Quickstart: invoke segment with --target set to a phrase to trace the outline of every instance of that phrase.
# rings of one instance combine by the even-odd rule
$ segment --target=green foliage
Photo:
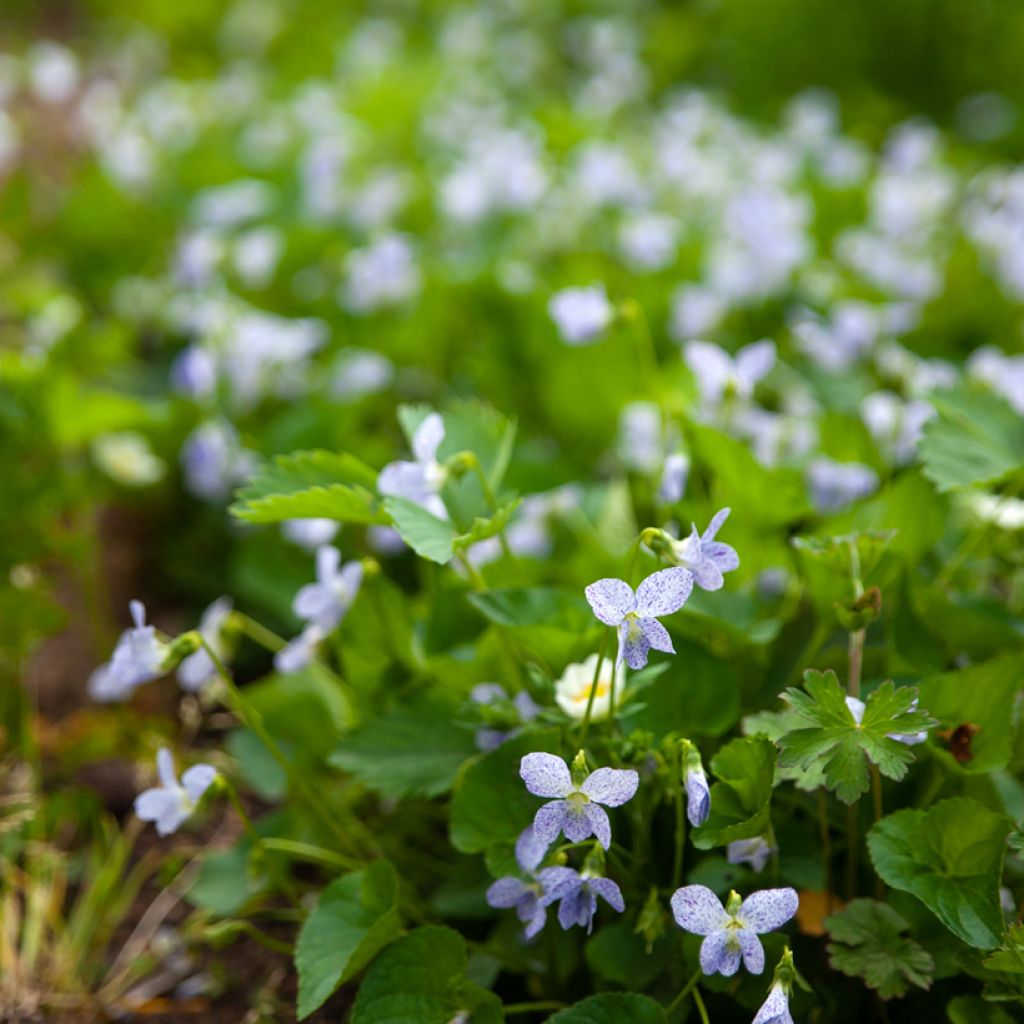
[[[892,682],[885,682],[868,696],[862,722],[858,724],[845,701],[845,694],[834,672],[821,673],[810,670],[805,674],[804,690],[793,688],[786,691],[785,697],[801,726],[782,735],[779,740],[782,751],[780,762],[784,767],[796,767],[806,770],[823,763],[826,784],[844,803],[853,804],[870,786],[868,763],[875,765],[884,776],[897,780],[903,778],[915,756],[906,745],[890,738],[891,734],[910,736],[934,724],[925,712],[913,709],[917,691],[910,687],[896,688]]]
[[[299,931],[294,956],[299,982],[297,1013],[300,1020],[310,1015],[342,984],[362,970],[378,953],[401,933],[401,922],[397,906],[397,879],[393,868],[386,861],[376,860],[365,869],[335,880],[322,891],[318,902]]]
[[[828,947],[831,965],[844,974],[861,978],[884,999],[905,995],[911,986],[928,989],[931,984],[934,962],[928,952],[905,934],[911,926],[898,912],[884,903],[867,899],[857,899],[850,902],[843,910],[828,917],[824,923],[831,940]]]
[[[265,465],[239,493],[230,510],[239,518],[252,523],[274,523],[295,518],[327,518],[347,522],[367,524],[388,521],[377,508],[375,496],[376,472],[351,455],[315,450],[276,456],[271,463]]]
[[[711,786],[711,813],[704,825],[693,830],[693,843],[699,849],[708,849],[737,840],[766,835],[770,826],[770,805],[776,756],[775,744],[759,737],[735,739],[719,750],[712,759],[710,765],[711,774],[717,781]]]
[[[416,795],[437,796],[450,790],[461,764],[475,752],[471,730],[456,725],[452,704],[436,699],[418,698],[377,715],[365,725],[351,733],[329,758],[331,764],[350,773],[365,785],[386,797],[394,799]]]
[[[968,774],[979,774],[1006,767],[1012,755],[1015,736],[1014,709],[1024,676],[1024,655],[1014,655],[924,679],[919,686],[920,699],[945,728],[953,729],[966,724],[973,726],[968,760],[956,761],[946,751],[940,755],[950,768],[956,767]]]
[[[590,997],[549,1017],[549,1024],[619,1024],[627,1020],[634,1024],[665,1024],[667,1018],[662,1007],[647,996],[633,994],[605,994]]]
[[[468,762],[457,777],[451,806],[450,839],[455,849],[465,853],[478,853],[497,843],[514,841],[525,826],[530,823],[541,802],[527,792],[518,773],[521,759],[526,754],[534,751],[560,753],[561,739],[559,730],[530,730],[505,742],[499,747]]]
[[[1010,822],[972,799],[956,798],[943,801],[928,810],[903,810],[887,816],[873,826],[868,837],[868,846],[875,869],[886,884],[912,894],[922,901],[948,929],[971,947],[991,950],[999,944],[1004,928],[998,891]]]
[[[373,963],[360,986],[352,1014],[352,1024],[448,1024],[461,1012],[471,1013],[474,1024],[499,1024],[503,1019],[500,1001],[466,978],[467,958],[465,942],[457,932],[443,927],[424,927],[415,930],[390,945]]]
[[[1024,467],[1024,421],[1005,400],[989,391],[962,387],[934,394],[933,401],[939,415],[925,426],[920,452],[925,473],[941,491],[976,485],[993,485],[1004,481]]]

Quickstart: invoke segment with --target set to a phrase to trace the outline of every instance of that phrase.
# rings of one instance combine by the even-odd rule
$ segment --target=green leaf
[[[941,801],[927,811],[908,809],[887,816],[873,826],[868,835],[868,848],[876,871],[886,884],[916,896],[961,940],[979,949],[992,949],[998,945],[1005,928],[998,895],[1006,838],[1010,830],[1009,820],[967,797]]]
[[[1019,975],[1024,975],[1024,924],[1018,922],[1010,928],[1001,947],[984,960],[984,965],[988,970]]]
[[[387,497],[384,503],[384,509],[390,517],[393,525],[402,538],[416,553],[429,560],[442,564],[447,563],[452,557],[454,549],[455,531],[451,524],[440,520],[422,507],[407,499],[398,497]]]
[[[981,484],[996,484],[1024,467],[1024,419],[1000,396],[986,389],[962,387],[933,394],[931,400],[939,415],[926,423],[919,449],[925,475],[934,482],[940,491]]]
[[[271,463],[263,466],[248,485],[240,490],[230,510],[237,518],[256,523],[276,523],[287,519],[320,517],[364,524],[387,522],[378,509],[374,492],[377,473],[352,455],[313,449],[276,457]]]
[[[297,1011],[300,1021],[319,1007],[344,983],[365,967],[375,955],[401,933],[401,922],[397,907],[398,885],[394,870],[387,861],[376,860],[365,869],[335,880],[322,891],[318,903],[299,931],[294,956],[299,982]]]
[[[845,701],[845,693],[834,672],[821,673],[811,670],[805,673],[804,690],[791,688],[783,695],[802,726],[781,736],[779,742],[783,752],[779,762],[785,767],[796,767],[806,770],[823,765],[826,785],[843,803],[852,804],[870,787],[868,761],[893,780],[902,780],[915,756],[907,745],[890,738],[890,734],[912,735],[936,723],[922,711],[912,710],[918,692],[912,687],[896,688],[891,681],[884,683],[868,696],[862,722],[858,725]]]
[[[601,928],[586,942],[585,955],[589,967],[603,980],[628,988],[643,988],[652,983],[663,970],[673,955],[675,944],[672,937],[663,934],[655,943],[648,954],[644,937],[636,932],[630,922],[620,921]]]
[[[538,586],[502,589],[469,594],[468,599],[489,621],[507,627],[539,625],[563,626],[567,628],[584,629],[592,620],[592,614],[583,596],[552,588]]]
[[[514,512],[520,504],[520,499],[516,498],[500,506],[491,516],[478,516],[474,518],[468,531],[458,535],[455,539],[455,547],[461,551],[478,542],[497,535],[506,528]]]
[[[607,993],[587,998],[571,1007],[560,1011],[548,1019],[548,1024],[641,1024],[666,1024],[667,1020],[664,1009],[655,1001],[646,996],[632,993]]]
[[[347,737],[328,759],[330,764],[349,772],[369,787],[389,798],[400,798],[419,794],[431,797],[441,795],[450,789],[463,762],[476,753],[472,733],[454,723],[454,709],[444,701],[422,699],[400,705],[377,716]]]
[[[794,469],[765,467],[757,460],[748,444],[712,428],[694,425],[690,429],[694,454],[709,470],[715,482],[715,507],[726,505],[742,510],[753,519],[764,525],[781,525],[796,522],[813,512],[806,495],[806,487],[801,473]]]
[[[696,847],[705,850],[737,840],[756,837],[767,833],[770,823],[770,804],[776,756],[775,744],[761,737],[735,739],[720,749],[710,761],[711,774],[717,781],[711,786],[711,812],[705,824],[693,830],[693,842]]]
[[[980,996],[962,995],[951,1000],[946,1009],[948,1020],[953,1024],[1019,1024],[1019,1020],[1011,1015],[1000,1006],[987,1001]]]
[[[934,967],[932,957],[922,946],[905,935],[911,926],[899,913],[884,903],[868,899],[854,899],[840,912],[829,916],[824,923],[831,939],[828,948],[832,967],[849,976],[861,978],[884,999],[905,995],[911,985],[926,989],[930,988]]]
[[[922,680],[918,688],[922,701],[933,715],[948,729],[969,723],[977,727],[970,744],[971,759],[960,763],[960,770],[972,775],[1006,767],[1011,758],[1014,734],[1014,706],[1024,678],[1024,655],[1013,655]],[[954,764],[952,756],[943,751],[941,755],[951,768]]]
[[[550,729],[525,732],[507,741],[495,750],[479,756],[465,765],[456,782],[451,810],[450,837],[453,846],[463,853],[478,853],[497,843],[513,841],[532,820],[542,801],[528,793],[519,775],[520,761],[525,754],[536,751],[560,754],[560,730]]]
[[[257,889],[248,873],[248,848],[241,844],[228,850],[208,853],[203,857],[198,874],[188,890],[187,899],[193,905],[209,911],[221,918],[238,912]]]
[[[501,1024],[504,1018],[498,998],[466,979],[467,957],[465,942],[457,932],[443,927],[422,927],[392,943],[371,965],[359,989],[350,1024],[449,1024],[459,1013],[469,1013],[473,1024]]]

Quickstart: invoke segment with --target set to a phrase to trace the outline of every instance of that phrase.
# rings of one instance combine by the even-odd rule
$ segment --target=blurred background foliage
[[[1024,152],[1024,122],[992,141],[967,124],[973,119],[969,98],[993,92],[1013,99],[1024,96],[1024,6],[1014,0],[864,0],[842,5],[825,0],[693,0],[689,2],[535,2],[521,5],[532,22],[559,25],[572,15],[627,15],[649,31],[646,58],[656,91],[675,88],[684,81],[729,95],[739,113],[774,119],[791,96],[810,87],[828,88],[840,97],[848,132],[877,143],[891,125],[918,113],[986,148],[990,155],[1018,159]],[[101,38],[119,24],[142,23],[164,38],[175,74],[208,74],[220,64],[225,40],[222,5],[201,0],[137,0],[128,6],[119,0],[5,0],[1,17],[8,42],[48,36],[70,40]],[[326,5],[315,0],[290,0],[286,29],[274,42],[270,56],[284,77],[291,67],[304,74],[327,73],[336,61],[336,41],[364,16],[399,18],[409,30],[430,32],[434,17],[460,5],[444,0],[389,0]],[[244,30],[235,36],[234,45],[244,45]],[[546,73],[556,77],[563,69],[548,67]]]

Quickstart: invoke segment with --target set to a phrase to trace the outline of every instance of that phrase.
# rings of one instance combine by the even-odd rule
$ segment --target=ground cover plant
[[[991,1024],[1024,1019],[1024,738],[1020,725],[1024,654],[1024,342],[1024,177],[1018,168],[1017,71],[983,18],[947,4],[948,29],[991,55],[991,68],[948,57],[927,104],[912,85],[834,61],[795,83],[769,70],[761,105],[735,69],[749,30],[708,12],[650,4],[324,5],[248,0],[226,5],[142,3],[133,18],[97,0],[45,18],[11,5],[12,46],[0,59],[0,559],[0,1020],[333,1021],[355,1024],[641,1024],[937,1020]],[[890,14],[855,27],[866,52]]]

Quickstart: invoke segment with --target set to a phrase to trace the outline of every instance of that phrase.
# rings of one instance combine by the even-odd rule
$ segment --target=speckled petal
[[[610,822],[606,813],[601,807],[592,803],[584,806],[582,817],[586,824],[587,833],[579,839],[573,839],[574,842],[581,841],[591,834],[595,836],[603,848],[607,850],[611,842],[611,831]],[[566,834],[572,838],[567,829]]]
[[[778,929],[795,915],[799,904],[799,897],[793,888],[782,888],[762,890],[752,894],[745,899],[740,907],[739,916],[749,927],[759,933],[763,933]]]
[[[636,596],[636,610],[641,617],[657,617],[673,613],[683,606],[692,591],[693,583],[693,575],[686,569],[678,566],[656,572],[646,578],[638,588]]]
[[[618,885],[613,880],[606,878],[592,878],[587,883],[590,889],[604,900],[618,912],[624,912],[625,907],[624,898]]]
[[[538,838],[532,827],[526,827],[517,839],[515,850],[517,862],[522,870],[527,873],[533,873],[545,857],[549,844]]]
[[[794,1024],[789,1008],[789,998],[781,984],[775,984],[751,1024]]]
[[[636,793],[639,782],[639,774],[633,769],[616,769],[605,767],[596,770],[587,777],[579,789],[593,801],[611,807],[618,807],[630,800]]]
[[[689,885],[676,890],[670,901],[673,914],[678,925],[685,930],[698,935],[707,935],[727,925],[729,918],[721,902],[711,889],[701,885]]]
[[[631,588],[623,580],[612,578],[605,578],[596,581],[585,588],[585,596],[595,615],[599,620],[607,625],[616,626],[620,624],[627,613],[636,607],[636,598]]]
[[[504,877],[491,884],[486,893],[486,901],[492,908],[505,909],[516,907],[526,891],[526,886],[521,880],[511,877]]]
[[[639,620],[639,624],[648,647],[666,653],[675,653],[670,635],[663,625],[654,618],[644,618]]]
[[[521,760],[520,774],[529,792],[536,796],[554,798],[566,797],[574,791],[568,766],[563,759],[549,753],[536,752],[525,755]]]
[[[700,956],[700,964],[704,973],[708,975],[719,973],[726,977],[734,975],[739,968],[741,960],[740,950],[729,944],[730,934],[724,930],[717,930],[706,937],[701,945]]]
[[[765,966],[765,955],[763,947],[755,932],[748,929],[743,929],[737,932],[737,938],[739,942],[744,965],[751,974],[761,974]]]
[[[566,824],[567,816],[567,805],[565,801],[559,800],[543,805],[536,813],[533,824],[533,832],[538,841],[549,845],[556,840]]]

